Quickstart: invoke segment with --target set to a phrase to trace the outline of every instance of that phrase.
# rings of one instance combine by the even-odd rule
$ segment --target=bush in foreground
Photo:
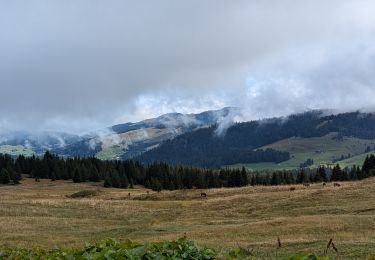
[[[69,250],[57,249],[49,251],[38,249],[29,250],[23,249],[6,249],[2,251],[0,249],[0,259],[78,259],[141,259],[215,259],[216,254],[214,250],[209,248],[197,246],[194,242],[182,239],[175,241],[168,241],[156,243],[152,243],[140,244],[127,240],[120,242],[113,240],[105,240],[95,244],[87,244],[83,249]]]
[[[252,255],[252,252],[242,248],[236,248],[226,252],[224,255],[219,255],[218,252],[211,248],[198,246],[192,241],[184,239],[180,239],[176,241],[169,241],[141,244],[127,240],[119,242],[111,239],[104,240],[94,244],[87,243],[82,249],[55,249],[51,250],[35,249],[20,249],[14,248],[0,249],[0,259],[45,260],[99,260],[104,259],[109,260],[122,259],[139,260],[137,259],[152,260],[150,259],[165,260],[169,259],[178,260],[189,259],[194,260],[225,259],[229,260],[242,259],[260,259]],[[328,260],[331,258],[324,256],[317,256],[313,254],[294,254],[287,257],[277,257],[277,259],[300,260]],[[366,259],[375,259],[370,256]]]

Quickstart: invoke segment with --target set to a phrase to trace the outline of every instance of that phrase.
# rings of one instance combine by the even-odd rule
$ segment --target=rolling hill
[[[47,150],[62,156],[93,156],[105,160],[135,158],[145,163],[150,163],[156,161],[163,161],[173,164],[179,164],[218,168],[223,167],[240,167],[244,166],[250,170],[264,170],[295,169],[304,166],[316,167],[321,164],[329,165],[337,162],[344,166],[360,163],[367,152],[375,149],[375,115],[371,113],[365,113],[355,112],[330,115],[322,111],[312,111],[281,118],[273,118],[232,124],[228,129],[224,123],[230,122],[240,111],[235,108],[225,108],[217,111],[208,111],[198,114],[186,114],[172,113],[134,123],[119,124],[102,130],[83,135],[74,135],[63,133],[46,132],[37,134],[18,132],[0,136],[0,153],[8,153],[15,156],[21,154],[27,155],[40,154]]]
[[[227,165],[231,168],[236,168],[244,166],[248,169],[253,171],[260,170],[289,170],[298,168],[304,162],[308,159],[313,160],[313,164],[309,165],[311,167],[317,167],[323,164],[329,166],[338,163],[343,167],[349,167],[353,165],[361,165],[365,159],[366,155],[372,152],[366,153],[366,150],[375,148],[375,140],[369,139],[362,139],[351,137],[347,137],[337,138],[339,134],[333,132],[321,137],[304,138],[298,137],[293,137],[281,140],[271,144],[261,147],[261,149],[265,149],[270,148],[281,151],[288,151],[291,156],[290,160],[279,163],[263,163],[243,164]]]
[[[13,132],[0,135],[0,152],[9,153],[13,155],[23,154],[27,155],[36,154],[41,154],[48,150],[59,155],[68,157],[77,156],[95,156],[101,159],[109,160],[118,159],[129,159],[157,146],[164,141],[171,139],[181,134],[218,123],[225,118],[227,120],[235,116],[239,112],[237,108],[226,107],[220,110],[207,111],[197,114],[191,114],[171,113],[134,123],[128,123],[115,125],[98,131],[83,135],[73,135],[64,133],[50,132],[35,133],[19,132]]]
[[[138,159],[147,163],[154,161],[164,161],[174,164],[189,164],[207,167],[239,166],[245,166],[252,170],[279,169],[293,169],[297,168],[308,159],[312,159],[315,165],[324,164],[331,164],[342,159],[362,154],[375,148],[375,114],[355,112],[332,115],[326,115],[321,111],[312,111],[294,115],[284,118],[277,118],[240,123],[234,125],[227,129],[225,135],[218,135],[215,126],[186,133],[164,143],[158,147],[142,154]],[[257,152],[264,151],[272,151],[275,156],[264,158],[253,154],[249,151]]]

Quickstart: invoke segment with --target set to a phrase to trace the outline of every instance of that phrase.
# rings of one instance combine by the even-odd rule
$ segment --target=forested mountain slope
[[[338,141],[343,140],[343,137],[354,137],[360,139],[375,139],[375,118],[374,114],[356,112],[325,116],[322,111],[313,111],[304,113],[292,115],[285,118],[276,118],[250,122],[238,123],[228,128],[224,134],[220,135],[217,134],[217,125],[207,128],[201,129],[181,135],[172,140],[167,141],[158,147],[145,153],[138,158],[143,162],[162,161],[174,164],[187,164],[211,167],[217,167],[230,164],[239,163],[274,162],[278,163],[290,159],[290,154],[286,151],[278,151],[273,148],[258,150],[259,148],[287,138],[296,137],[307,138],[327,136],[330,132],[336,134],[332,137]]]

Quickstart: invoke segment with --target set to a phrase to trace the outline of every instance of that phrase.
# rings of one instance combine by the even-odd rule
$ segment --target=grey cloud
[[[337,108],[348,109],[371,105],[374,95],[372,74],[374,51],[371,47],[375,22],[374,16],[375,4],[371,1],[256,1],[161,1],[91,1],[87,0],[73,1],[14,0],[0,2],[0,87],[1,93],[0,112],[0,129],[59,130],[74,132],[91,131],[116,123],[132,120],[138,120],[168,112],[196,112],[206,109],[216,109],[222,106],[241,106],[244,110],[242,118],[246,119],[285,114],[311,108]]]

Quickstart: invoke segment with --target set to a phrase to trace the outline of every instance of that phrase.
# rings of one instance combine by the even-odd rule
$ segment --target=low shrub
[[[48,251],[40,249],[27,250],[25,249],[6,249],[2,251],[0,249],[0,259],[67,259],[71,260],[80,259],[84,260],[89,259],[141,259],[158,259],[162,260],[173,259],[214,259],[216,254],[214,250],[209,248],[197,246],[194,242],[188,240],[182,239],[175,241],[170,241],[140,244],[127,240],[121,242],[109,239],[93,244],[86,244],[82,249],[72,250],[55,249]]]
[[[97,191],[91,190],[84,190],[77,192],[70,195],[69,197],[74,198],[82,198],[95,196],[97,195]]]

